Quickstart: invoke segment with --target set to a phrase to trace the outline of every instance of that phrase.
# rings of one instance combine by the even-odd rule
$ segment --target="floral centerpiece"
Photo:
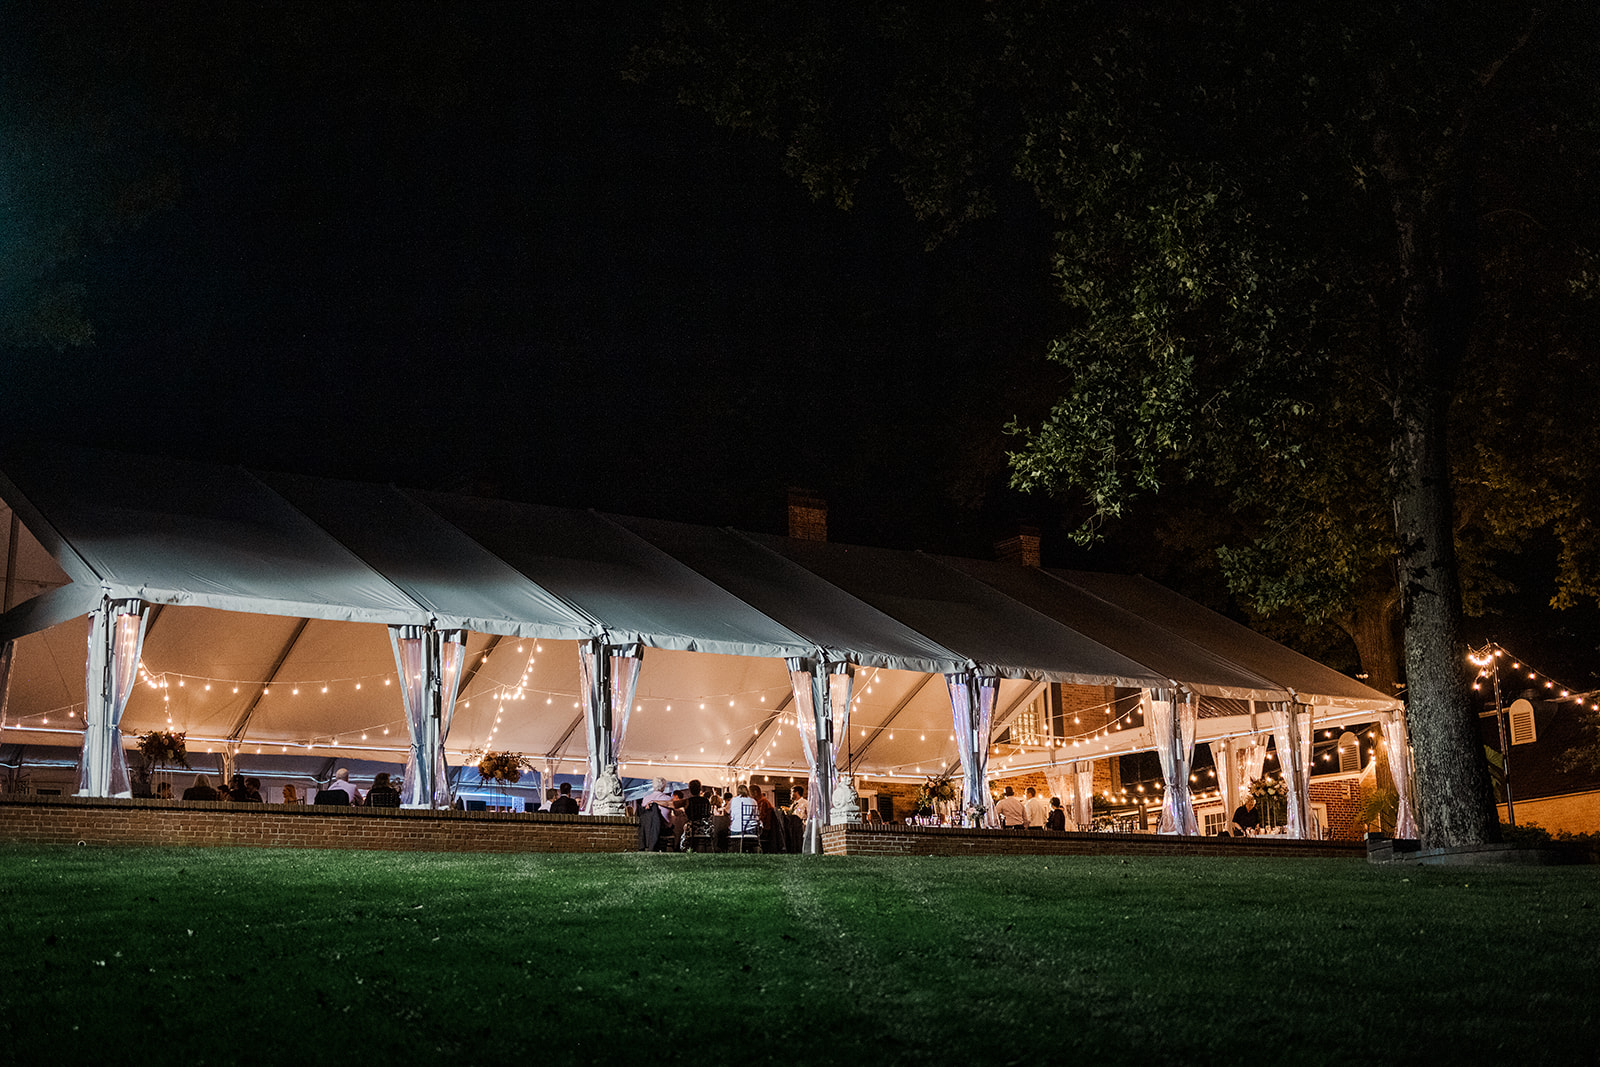
[[[185,734],[166,731],[152,731],[137,736],[135,747],[140,756],[140,766],[133,770],[133,787],[137,796],[152,795],[156,789],[155,779],[160,776],[170,784],[170,778],[161,774],[167,766],[188,768]]]
[[[1248,794],[1255,798],[1261,812],[1263,826],[1281,825],[1286,821],[1287,805],[1287,787],[1281,779],[1274,779],[1263,776],[1255,779],[1249,784]]]
[[[513,784],[519,781],[524,769],[531,769],[532,765],[521,753],[493,752],[484,752],[477,763],[477,769],[481,779],[506,784]]]
[[[932,815],[935,811],[946,812],[952,806],[956,798],[956,788],[950,775],[930,776],[919,788],[914,800],[914,806],[920,815]]]
[[[152,731],[137,736],[136,747],[143,761],[147,776],[169,765],[188,769],[186,746],[186,734],[163,731]]]

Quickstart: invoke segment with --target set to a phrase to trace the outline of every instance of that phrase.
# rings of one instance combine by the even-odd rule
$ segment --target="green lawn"
[[[628,855],[485,856],[231,849],[101,849],[0,846],[0,913],[7,969],[0,981],[0,1063],[277,1063],[348,1067],[454,1058],[476,1064],[604,1063],[625,1055],[645,1067],[674,1063],[1033,1064],[1301,1062],[1595,1063],[1600,1028],[1600,867],[1396,869],[1345,861],[1084,858],[922,859]]]

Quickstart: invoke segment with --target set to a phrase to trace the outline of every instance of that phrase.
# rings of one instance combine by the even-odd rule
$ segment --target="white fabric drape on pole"
[[[1092,827],[1092,786],[1093,762],[1072,762],[1060,766],[1046,777],[1052,796],[1061,798],[1068,829],[1087,830]]]
[[[1266,745],[1262,737],[1256,736],[1239,745],[1237,755],[1240,765],[1239,769],[1241,794],[1239,803],[1243,802],[1243,792],[1248,790],[1249,786],[1263,775],[1266,755]]]
[[[822,825],[826,819],[826,809],[829,805],[828,796],[822,792],[820,786],[817,719],[816,712],[817,692],[815,684],[815,660],[794,657],[786,660],[795,707],[794,723],[799,735],[809,774],[807,785],[809,821]]]
[[[1075,766],[1075,775],[1076,789],[1073,800],[1074,806],[1072,814],[1075,822],[1080,829],[1088,830],[1093,824],[1093,786],[1094,766],[1093,761],[1080,761]]]
[[[1309,781],[1308,775],[1311,755],[1310,731],[1301,727],[1298,705],[1290,702],[1271,702],[1270,706],[1274,723],[1274,739],[1281,776],[1287,792],[1286,833],[1292,839],[1307,839],[1310,830]]]
[[[466,630],[441,631],[427,626],[389,626],[410,741],[401,799],[402,808],[449,808],[453,802],[445,750],[464,664]]]
[[[583,693],[587,748],[587,762],[582,811],[586,814],[621,815],[624,809],[617,769],[634,703],[642,660],[642,644],[610,644],[601,639],[594,639],[580,646],[580,687]],[[601,787],[602,781],[610,783],[609,787]]]
[[[963,816],[967,809],[978,807],[985,809],[984,814],[971,820],[973,825],[985,825],[992,812],[992,799],[988,793],[987,772],[992,715],[999,687],[999,677],[967,671],[945,674],[951,703],[953,723],[963,774]]]
[[[1076,787],[1070,764],[1058,766],[1052,766],[1045,778],[1051,797],[1060,799],[1069,830],[1073,828],[1073,821],[1074,804],[1072,795]]]
[[[821,658],[792,657],[786,660],[796,712],[795,721],[809,769],[808,790],[808,822],[818,827],[832,824],[832,794],[839,783],[838,741],[848,735],[850,710],[852,705],[855,667],[848,662]],[[807,846],[815,842],[808,831]]]
[[[1148,706],[1151,735],[1156,744],[1164,781],[1162,809],[1157,832],[1163,834],[1198,835],[1199,829],[1190,794],[1189,783],[1197,715],[1197,703],[1192,693],[1167,690],[1144,690],[1144,698]]]
[[[137,600],[111,601],[108,597],[90,615],[86,677],[85,727],[79,767],[79,795],[91,797],[131,797],[131,791],[119,724],[136,680],[147,617],[145,604]]]
[[[1412,767],[1412,754],[1407,735],[1407,723],[1403,712],[1395,711],[1383,716],[1380,723],[1388,757],[1388,761],[1398,800],[1398,807],[1395,832],[1396,839],[1418,839],[1420,835],[1415,813]]]
[[[7,641],[0,645],[0,728],[3,728],[8,703],[11,668],[14,657],[14,641]]]
[[[1240,805],[1238,770],[1239,759],[1235,740],[1229,737],[1209,743],[1224,808],[1224,826],[1227,827],[1231,822],[1233,812]]]

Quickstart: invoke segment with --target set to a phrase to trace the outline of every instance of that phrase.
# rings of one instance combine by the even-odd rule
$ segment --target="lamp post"
[[[1490,642],[1481,652],[1469,653],[1469,661],[1480,667],[1480,671],[1487,671],[1491,680],[1494,703],[1494,713],[1498,731],[1501,757],[1502,782],[1505,793],[1508,825],[1515,826],[1513,799],[1510,770],[1507,715],[1503,703],[1498,668],[1498,658],[1503,653]]]

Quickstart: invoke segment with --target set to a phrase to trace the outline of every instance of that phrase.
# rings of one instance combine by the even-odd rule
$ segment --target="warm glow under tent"
[[[522,752],[547,774],[594,771],[593,699],[580,672],[581,648],[630,656],[631,708],[613,708],[621,774],[723,780],[752,773],[808,774],[796,664],[854,664],[848,727],[834,741],[836,761],[856,775],[901,780],[956,770],[963,764],[952,718],[953,678],[988,678],[990,735],[1057,684],[1143,697],[1144,709],[1189,706],[1195,743],[1270,730],[1267,708],[1297,708],[1305,727],[1373,720],[1399,703],[1143,579],[1053,571],[342,482],[165,459],[43,449],[12,454],[0,464],[0,492],[14,525],[0,642],[12,643],[1,744],[63,745],[84,734],[89,614],[103,605],[140,604],[143,643],[119,728],[125,738],[157,728],[187,732],[191,749],[404,762],[409,723],[397,666],[400,634],[446,632],[460,642],[447,680],[459,691],[444,746],[452,763],[482,749]],[[1008,774],[1164,745],[1167,717],[1141,714],[1115,729],[1084,730],[1007,753]]]

